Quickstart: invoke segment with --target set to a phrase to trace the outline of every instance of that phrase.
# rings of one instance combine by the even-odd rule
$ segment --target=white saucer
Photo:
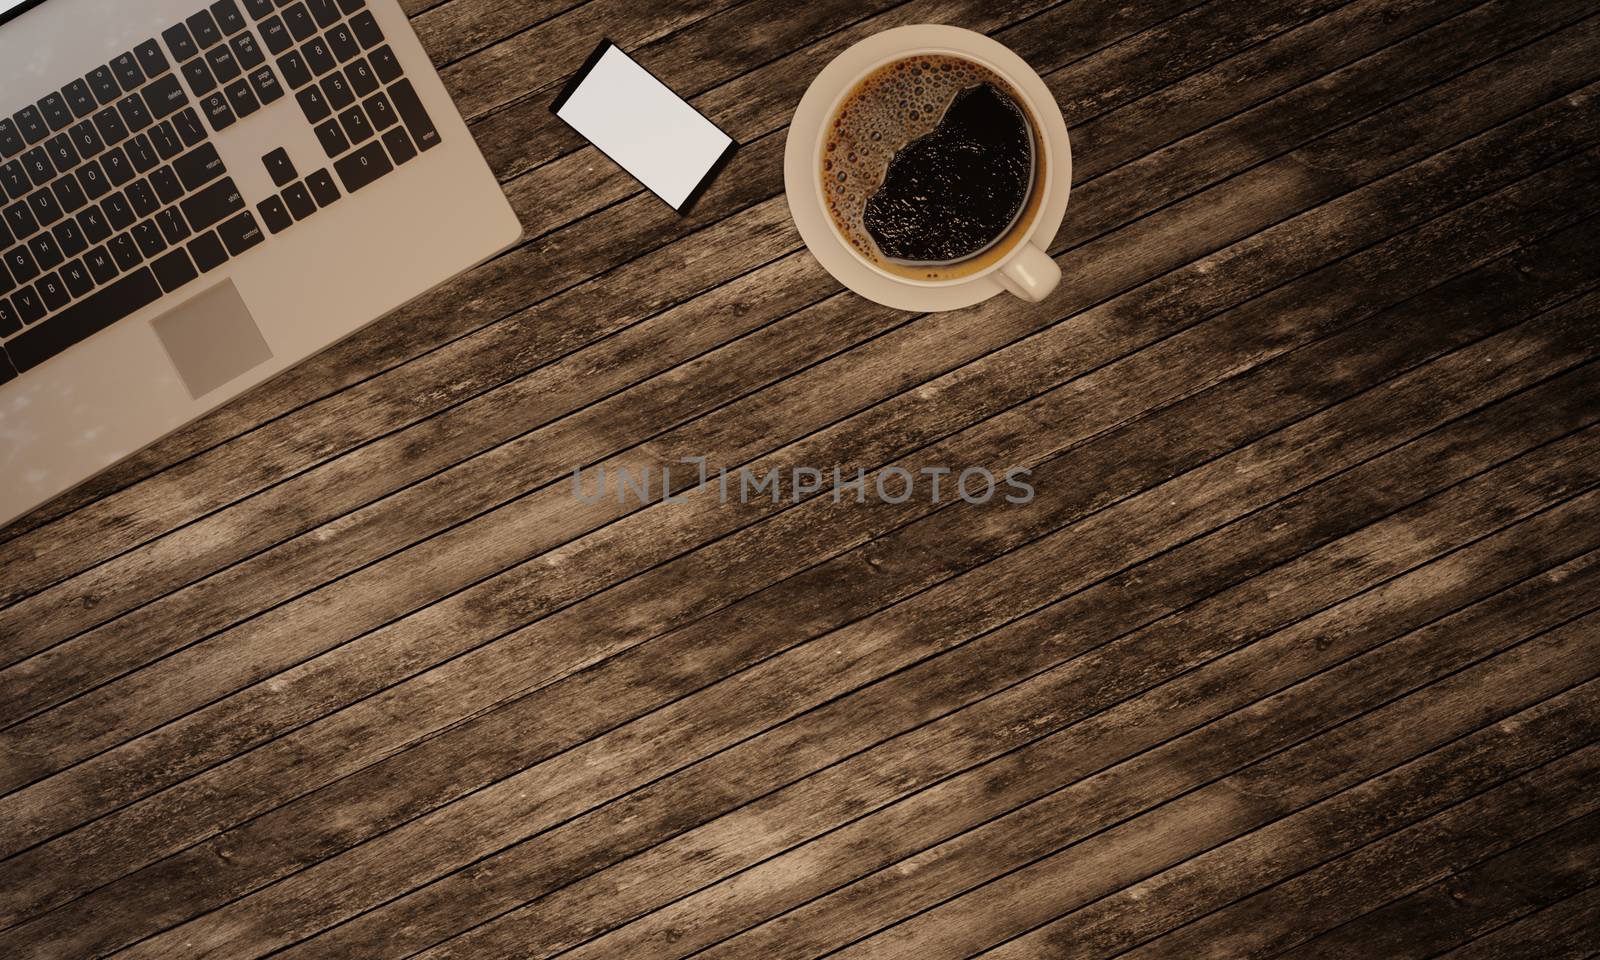
[[[837,236],[820,201],[814,182],[818,132],[828,120],[826,113],[850,83],[875,64],[901,53],[935,50],[968,55],[999,67],[1032,102],[1051,148],[1055,171],[1033,235],[1047,246],[1065,216],[1071,184],[1071,152],[1066,125],[1053,96],[1039,75],[1010,49],[982,34],[947,25],[909,25],[888,30],[856,43],[836,57],[812,80],[792,119],[786,143],[785,178],[787,200],[795,225],[813,255],[831,275],[851,290],[872,301],[898,309],[925,312],[963,308],[1005,291],[992,274],[955,284],[924,286],[898,282],[868,267],[855,257]]]

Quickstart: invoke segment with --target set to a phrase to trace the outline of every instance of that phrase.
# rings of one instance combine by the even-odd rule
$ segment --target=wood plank
[[[49,808],[47,807],[51,805],[40,805],[44,808]],[[262,691],[262,693],[267,693],[267,691]],[[276,698],[271,698],[274,699],[278,699]],[[82,786],[82,784],[79,785]]]
[[[1440,955],[1440,960],[1586,960],[1593,945],[1592,931],[1600,926],[1600,884],[1477,938],[1471,942]]]
[[[585,0],[526,0],[515,4],[498,3],[487,0],[450,0],[428,8],[408,9],[412,27],[435,65],[443,67],[582,4]]]
[[[1305,872],[1357,849],[1373,865],[1375,850],[1402,845],[1394,834],[1428,818],[1503,817],[1506,811],[1495,798],[1519,793],[1519,786],[1500,787],[1508,781],[1595,740],[1600,728],[1591,725],[1590,714],[1600,690],[1590,681],[1353,788],[1110,895],[985,954],[986,960],[1045,956],[1083,960],[1117,955],[1184,924],[1238,910],[1250,896],[1276,902],[1288,918],[1298,915],[1299,905],[1276,892],[1302,880]],[[1267,918],[1268,925],[1282,927],[1280,920]]]
[[[1481,855],[1481,850],[1466,852],[1443,843],[1429,852],[1436,867],[1450,870],[1450,875],[1347,921],[1288,952],[1286,956],[1309,958],[1350,955],[1350,949],[1379,950],[1396,960],[1431,957],[1478,934],[1560,900],[1600,882],[1600,816],[1593,814],[1548,830],[1532,840],[1466,866],[1456,866],[1469,857]],[[1372,871],[1366,890],[1371,894],[1393,890],[1398,871]],[[1547,829],[1552,825],[1547,815],[1538,822]]]
[[[917,649],[905,644],[905,627],[891,629],[879,617],[793,655],[781,657],[744,674],[736,684],[720,684],[705,696],[681,701],[647,719],[601,737],[469,795],[452,808],[418,819],[415,823],[349,850],[344,858],[315,867],[257,894],[272,899],[272,909],[224,908],[197,921],[216,935],[239,934],[241,921],[258,927],[273,924],[275,932],[338,908],[339,901],[360,900],[371,892],[357,877],[381,863],[391,870],[404,861],[434,871],[527,833],[534,828],[530,815],[551,823],[582,810],[583,781],[625,775],[642,782],[658,774],[664,764],[679,763],[665,744],[671,738],[701,754],[760,730],[779,719],[768,711],[797,711],[920,657]],[[70,921],[76,910],[94,910],[97,897],[116,897],[119,903],[143,902],[146,906],[136,911],[140,924],[175,911],[194,911],[209,896],[226,895],[216,850],[228,851],[228,870],[244,878],[269,867],[266,857],[279,858],[293,845],[325,854],[327,840],[308,836],[307,822],[345,831],[350,826],[286,807],[167,861],[128,877],[42,919],[54,934],[82,937],[82,925]],[[550,713],[558,700],[539,703],[546,718],[530,726],[523,717],[510,716],[499,719],[522,733],[511,740],[486,737],[484,729],[476,732],[476,756],[469,756],[440,737],[427,742],[411,760],[410,780],[419,795],[437,792],[423,786],[423,776],[458,779],[468,767],[485,763],[504,764],[513,771],[535,760],[541,745],[527,737],[527,730],[539,730],[546,738],[590,715],[605,698],[588,686],[576,684],[563,691],[570,717]],[[949,621],[966,623],[954,637],[927,641],[945,644],[1005,620],[999,598],[991,596],[993,583],[1002,582],[1017,586],[1029,579],[1044,596],[1031,600],[1024,590],[1004,599],[1004,605],[1035,604],[1072,587],[1053,576],[1042,576],[1033,551],[1020,551],[982,569],[984,576],[961,578],[961,587],[923,595],[895,609],[895,619],[924,620],[935,612]],[[1499,500],[1495,518],[1509,522],[1523,481],[1513,479],[1521,470],[1532,470],[1544,478],[1537,484],[1541,500],[1578,478],[1558,481],[1537,472],[1545,460],[1561,461],[1568,446],[1582,446],[1585,434],[1522,460],[1464,488],[1462,492],[1495,490]],[[1158,541],[1145,549],[1159,550],[1161,538],[1185,539],[1187,524],[1203,522],[1204,511],[1181,523],[1163,506],[1169,493],[1154,504],[1128,500],[1127,519],[1147,526]],[[372,790],[359,777],[346,779],[317,800],[341,809],[359,794],[371,815]],[[1408,472],[1417,482],[1431,469],[1458,469],[1439,449],[1426,445],[1412,450],[1419,460]],[[1254,525],[1233,531],[1240,557],[1253,556],[1272,528],[1263,517],[1261,530]],[[1091,555],[1086,543],[1057,537],[1039,543],[1078,555]],[[1360,498],[1378,494],[1360,471],[1343,475]],[[186,871],[202,869],[206,879],[203,888],[179,894]],[[662,663],[668,673],[705,673],[702,663]],[[1118,544],[1139,539],[1122,527],[1101,525]],[[203,935],[192,923],[180,928],[186,943]],[[776,690],[757,695],[749,686],[755,682],[778,685]],[[1217,509],[1238,510],[1237,498],[1223,497]],[[841,662],[835,645],[858,651],[850,660]],[[387,819],[393,825],[416,815],[414,809]],[[1474,506],[1471,521],[1485,520],[1485,507]],[[311,898],[298,893],[311,883],[320,887]],[[1437,536],[1450,536],[1446,524],[1433,523]],[[750,703],[771,704],[758,714],[748,712]],[[1581,469],[1578,464],[1551,465],[1554,469]],[[464,825],[471,824],[470,836],[457,835]],[[1480,443],[1467,448],[1477,455],[1484,452]],[[696,700],[722,704],[714,710]],[[41,925],[37,921],[14,929],[23,930]],[[252,919],[244,922],[237,916],[247,911]],[[1384,511],[1377,503],[1361,509]],[[384,776],[376,767],[367,776]],[[1092,567],[1079,575],[1093,578]],[[388,798],[413,803],[415,798]],[[156,873],[167,879],[153,882]],[[1110,555],[1102,563],[1116,563]]]
[[[737,185],[729,193],[744,197],[749,191],[742,189],[745,184],[761,184],[760,189],[748,199],[736,201],[740,206],[728,207],[720,203],[724,192],[715,188],[700,207],[703,212],[710,206],[718,217],[755,199],[774,196],[781,189],[777,174],[776,158],[782,150],[775,135],[764,140],[767,148],[744,151],[741,157],[751,161],[743,168],[732,171],[720,183]],[[1082,3],[1068,5],[1074,17],[1065,22],[1050,21],[1053,12],[1028,25],[1028,30],[1015,38],[1002,33],[1002,38],[1028,49],[1026,41],[1037,43],[1037,30],[1052,29],[1063,31],[1062,35],[1083,39],[1085,45],[1100,41],[1096,38],[1121,35],[1115,32],[1105,33],[1113,28],[1126,29],[1124,9],[1107,12]],[[803,51],[796,55],[791,77],[777,87],[793,86],[792,95],[771,96],[774,85],[756,74],[741,78],[740,82],[753,81],[730,100],[730,106],[742,106],[757,102],[763,103],[765,132],[779,127],[814,69],[815,56]],[[604,242],[595,245],[596,254],[580,250],[571,255],[573,262],[587,263],[601,250],[612,256],[620,244],[626,244],[639,235],[637,222],[644,215],[656,229],[670,234],[683,230],[649,197],[640,197],[625,211],[614,211],[619,222],[632,224],[618,235],[612,230],[599,231]],[[415,308],[427,316],[422,329],[410,330],[403,339],[392,336],[374,337],[382,344],[417,342],[416,337],[437,335],[442,314],[444,320],[452,317],[462,302],[472,302],[476,295],[470,290],[452,286],[436,298],[435,309],[425,304]],[[1182,114],[1169,110],[1160,115],[1163,127],[1174,128],[1175,122],[1190,124],[1195,114],[1205,114],[1214,118],[1225,116],[1238,107],[1232,98],[1245,87],[1233,83],[1198,100]],[[1159,48],[1150,51],[1152,55],[1180,63],[1193,63],[1194,52],[1220,46],[1217,42],[1205,43],[1207,24],[1203,21],[1197,24],[1187,24],[1191,29],[1183,33],[1172,33]],[[329,357],[326,371],[322,369],[306,373],[307,380],[284,388],[285,394],[297,397],[296,403],[303,402],[307,390],[318,391],[325,390],[328,377],[337,375],[342,376],[355,368],[356,357],[342,354],[336,358]],[[902,10],[912,20],[927,20],[958,23],[981,29],[987,24],[1002,21],[981,19],[999,12],[992,4],[977,4],[973,9],[958,11],[927,11],[928,15],[913,16],[913,5],[896,9],[897,16]],[[1390,37],[1402,36],[1420,13],[1392,8],[1393,22],[1384,21],[1379,24],[1356,22],[1349,27],[1382,27],[1371,31],[1371,49],[1380,48]],[[1035,56],[1042,68],[1048,67],[1052,57],[1069,57],[1080,48],[1075,44],[1054,44]],[[586,187],[580,194],[590,196],[589,186],[594,177],[592,154],[582,168],[562,177],[564,183],[582,182]],[[1319,53],[1293,58],[1308,77],[1327,67]],[[212,492],[226,477],[220,477],[207,484],[191,484],[186,491],[190,503],[198,496],[213,497]],[[522,271],[507,271],[496,278],[502,280],[529,275],[541,275],[542,264],[525,264]],[[156,497],[134,512],[142,518],[151,516],[164,503],[170,503],[172,499]],[[541,184],[535,194],[543,204],[548,196],[564,192],[549,183]],[[228,471],[231,476],[248,475],[261,471],[262,465]],[[1140,17],[1147,17],[1157,10],[1149,4],[1137,8]],[[1080,161],[1079,169],[1092,173],[1095,160],[1091,154],[1087,167]],[[862,27],[871,26],[875,29],[894,24],[869,21]],[[1278,90],[1290,86],[1296,74],[1290,73]],[[273,413],[256,409],[253,415],[263,420]],[[1124,91],[1131,88],[1126,79],[1119,77],[1116,82]],[[1074,72],[1080,75],[1079,83],[1089,82],[1082,74],[1087,61]],[[206,423],[215,425],[221,421],[221,416],[212,416]],[[1154,126],[1149,120],[1132,125],[1147,128]],[[67,538],[76,542],[91,542],[95,538]],[[526,143],[526,138],[519,129],[517,143]],[[1429,10],[1428,15],[1436,19],[1443,14]],[[630,180],[617,173],[619,181],[631,184]],[[698,215],[690,220],[697,225],[702,221]],[[1198,127],[1175,127],[1181,131]],[[356,349],[352,346],[337,348],[343,350]],[[119,529],[114,532],[119,536],[125,531]],[[1245,36],[1240,40],[1247,42],[1252,38]],[[742,131],[734,125],[735,135]],[[252,414],[247,411],[240,411],[247,417]],[[231,409],[240,410],[237,402]],[[513,186],[513,197],[518,194]],[[1195,27],[1201,31],[1197,37]]]
[[[75,795],[82,795],[81,791],[74,790],[70,790],[57,799],[70,805],[74,801],[70,798]],[[54,807],[53,803],[39,804],[38,809],[50,809]],[[274,696],[270,699],[275,702],[280,698]],[[267,694],[270,690],[263,690],[262,693]],[[84,786],[81,782],[78,786]],[[216,731],[217,733],[221,733],[221,731]],[[235,721],[238,719],[235,716]],[[127,769],[133,769],[131,767]]]
[[[37,851],[29,857],[52,867],[39,869],[40,878],[28,888],[41,893],[52,885],[50,878],[74,877],[75,882],[83,882],[68,865],[91,860],[103,869],[111,869],[135,851],[121,838],[131,835],[159,835],[168,844],[181,835],[176,825],[185,821],[184,809],[194,809],[196,796],[212,797],[223,791],[236,792],[252,781],[259,785],[249,791],[255,805],[264,802],[260,787],[308,789],[317,784],[288,774],[310,762],[309,745],[292,741],[273,745],[273,755],[282,757],[271,770],[259,766],[268,760],[258,757],[246,765],[251,773],[232,772],[233,788],[222,787],[220,777],[230,771],[212,775],[173,796],[169,794],[95,826],[88,834],[78,833],[64,847],[57,843]],[[1527,254],[1508,260],[1494,275],[1503,278],[1495,283],[1504,285],[1498,296],[1507,297],[1515,292],[1537,302],[1538,295],[1524,278],[1531,274],[1547,281],[1552,294],[1583,274],[1574,272],[1569,250],[1588,246],[1588,238],[1575,234],[1572,240],[1555,245],[1549,253],[1540,255],[1543,246],[1537,246]],[[364,754],[356,749],[351,739],[356,730],[366,730],[368,737],[381,730],[393,733],[397,725],[413,725],[431,714],[420,711],[414,698],[400,720],[378,702],[360,710],[379,710],[373,716],[385,718],[380,723],[370,724],[362,720],[359,727],[351,726],[357,719],[347,714],[336,728],[344,733],[322,731],[315,734],[324,747],[316,748],[320,758],[315,764],[330,779],[350,769],[364,755],[376,760],[381,754]],[[1460,317],[1463,307],[1492,309],[1494,285],[1464,284],[1452,298],[1424,298],[1412,307],[1418,321],[1428,318],[1451,330],[1450,336],[1467,341],[1488,331],[1479,322]],[[1281,384],[1293,381],[1301,384],[1297,396],[1313,405],[1360,388],[1365,382],[1356,378],[1358,367],[1347,365],[1342,368],[1336,386],[1341,393],[1313,398],[1305,389],[1316,375],[1314,358],[1305,358],[1261,378],[1253,389],[1260,391],[1261,400],[1281,391]],[[415,686],[431,691],[442,709],[457,709],[482,697],[485,676],[504,672],[505,666],[487,672],[481,663],[455,675],[474,678],[470,687],[442,682],[443,677],[434,677]],[[1198,422],[1191,418],[1184,422],[1160,425],[1149,431],[1151,442],[1175,453],[1170,436],[1202,436]],[[1407,365],[1402,341],[1389,341],[1389,348],[1374,358],[1370,376],[1381,377],[1384,370]],[[1518,354],[1498,343],[1488,343],[1472,356],[1460,358],[1455,368],[1473,371],[1475,383],[1483,365],[1477,354],[1514,357]],[[1430,325],[1397,318],[1393,322],[1406,329],[1413,329],[1417,347],[1436,335]],[[12,806],[8,812],[15,812],[14,823],[39,829],[39,811]],[[1436,380],[1408,387],[1419,396],[1447,393]],[[1226,438],[1209,436],[1204,445],[1186,457],[1203,458],[1207,449],[1219,448]],[[1222,401],[1213,394],[1197,396],[1189,406],[1200,417],[1207,403]],[[1331,424],[1323,423],[1312,434],[1322,437],[1324,445],[1341,435]],[[1112,447],[1105,456],[1108,466],[1130,457],[1125,447]],[[70,790],[80,795],[102,792],[106,787],[79,781]],[[1553,386],[1550,392],[1559,397],[1578,398],[1586,391]],[[517,652],[505,658],[506,665],[522,665],[527,658]],[[1248,406],[1260,401],[1243,399],[1230,389],[1230,402]],[[778,596],[771,602],[792,609],[793,597]],[[1375,409],[1405,401],[1376,400],[1365,407]],[[908,581],[899,589],[903,593],[919,583],[927,585],[926,573],[921,581]],[[38,810],[59,812],[59,806],[55,802],[40,804]],[[1353,330],[1343,337],[1355,347],[1361,335]],[[1496,319],[1498,323],[1510,324],[1516,315],[1509,313]],[[1130,380],[1128,388],[1132,396],[1141,389],[1137,380]],[[241,818],[262,809],[257,806],[233,814]],[[1511,388],[1517,380],[1494,378],[1504,388]],[[834,612],[846,617],[853,615],[849,606]],[[1241,424],[1240,429],[1261,430],[1263,426]],[[947,539],[958,534],[953,530],[939,536]],[[1434,350],[1448,341],[1431,342]],[[1330,313],[1338,313],[1337,305],[1329,304]],[[440,722],[454,714],[440,714]],[[812,624],[810,629],[822,629],[822,624]],[[218,811],[210,810],[206,816],[213,817]],[[908,569],[903,572],[909,577],[914,571]],[[861,603],[869,598],[862,592]],[[1451,302],[1459,305],[1453,309],[1448,306]]]
[[[1124,657],[1149,644],[1146,637],[1120,640],[1007,689],[994,680],[1070,654],[1095,638],[1066,638],[1036,627],[1025,630],[1011,628],[927,662],[863,695],[851,709],[827,708],[839,717],[826,730],[813,717],[780,734],[778,743],[743,745],[684,778],[691,781],[623,800],[582,827],[587,841],[576,846],[546,834],[509,856],[499,856],[290,950],[285,957],[331,956],[379,943],[384,930],[436,927],[471,883],[482,896],[515,905],[573,864],[586,869],[645,816],[680,828],[684,808],[699,803],[729,771],[787,765],[787,752],[817,752],[803,745],[853,723],[878,728],[917,703],[900,742],[868,750],[706,826],[684,833],[615,868],[536,900],[469,934],[461,949],[554,949],[577,945],[620,920],[672,900],[671,907],[575,951],[574,956],[682,956],[715,942],[870,870],[873,863],[894,860],[893,850],[914,852],[922,831],[886,834],[856,820],[981,762],[992,766],[970,778],[982,782],[1003,768],[1019,769],[1023,758],[995,759],[1050,737],[1082,747],[1084,737],[1066,728],[1169,672],[1200,666],[1202,673],[1178,684],[1199,690],[1225,672],[1283,657],[1293,647],[1289,635],[1262,640],[1259,647],[1211,666],[1219,651],[1197,654],[1192,627],[1184,651],[1174,651],[1169,629],[1160,662],[1131,668]],[[1204,706],[1206,719],[1361,651],[1361,645],[1338,644]],[[1113,750],[1136,752],[1196,722],[1192,707],[1130,738],[1119,736]],[[1421,610],[1411,609],[1395,622],[1359,616],[1364,642],[1370,648],[1404,631]],[[819,846],[853,850],[851,856],[820,857],[818,847],[774,861],[765,859],[812,838],[837,831]],[[917,729],[914,722],[937,716],[952,687],[977,704]],[[1377,598],[1340,603],[1316,622],[1362,614]],[[1086,598],[1047,618],[1055,629],[1090,608]],[[1527,583],[1489,605],[1494,609],[1525,602],[1536,586]],[[1385,592],[1422,599],[1410,589],[1432,574],[1412,576]],[[1104,747],[1073,764],[1108,762]],[[732,872],[739,875],[723,885],[695,889]],[[1050,756],[1064,756],[1063,746],[1041,745]],[[1307,626],[1295,624],[1290,636],[1308,636]],[[1565,572],[1593,568],[1593,557]],[[1215,598],[1204,603],[1213,611],[1225,604]],[[982,801],[968,815],[982,819]],[[1269,587],[1252,583],[1251,595]]]

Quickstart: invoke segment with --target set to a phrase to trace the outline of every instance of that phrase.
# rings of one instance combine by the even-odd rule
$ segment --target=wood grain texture
[[[1598,951],[1600,699],[1600,228],[1600,11],[1591,0],[1030,0],[404,2],[528,231],[525,242],[0,531],[0,957],[723,958],[1587,957]],[[781,154],[792,107],[822,63],[863,36],[916,21],[958,23],[996,36],[1040,70],[1073,131],[1072,210],[1050,244],[1065,281],[1038,306],[1001,298],[952,314],[900,314],[845,292],[803,249],[782,197]],[[547,113],[553,91],[602,35],[614,38],[745,144],[690,218],[678,218]],[[676,503],[578,503],[567,485],[574,465],[654,469],[692,455],[729,467],[1027,466],[1038,495],[1028,504],[837,502],[826,494],[726,504],[675,470]]]

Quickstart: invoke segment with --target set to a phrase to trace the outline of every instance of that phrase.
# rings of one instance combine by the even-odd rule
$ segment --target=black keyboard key
[[[24,324],[33,324],[43,319],[48,312],[47,308],[37,292],[32,286],[26,286],[19,289],[12,295],[11,300]],[[12,362],[20,370],[28,369],[22,366],[20,361],[13,355]],[[19,342],[24,338],[19,337],[17,341],[12,341],[11,350],[15,351]]]
[[[196,231],[202,231],[211,227],[226,217],[243,209],[245,204],[232,178],[225,178],[184,199],[180,204],[184,216]]]
[[[354,193],[391,171],[393,166],[380,142],[374,141],[347,156],[336,161],[335,167],[347,193]]]
[[[370,65],[364,57],[359,59],[345,67],[345,74],[353,91],[360,97],[367,97],[377,90],[380,84]]]
[[[420,151],[427,151],[441,142],[439,135],[412,86],[409,80],[403,79],[389,88],[388,92],[396,109],[412,137],[414,143]]]
[[[6,350],[17,370],[24,372],[161,298],[163,291],[150,269],[141,268],[81,299],[50,320],[24,332],[6,344]]]
[[[119,82],[123,91],[127,93],[133,92],[145,82],[146,78],[133,51],[128,51],[113,59],[110,65],[112,71]]]
[[[385,130],[399,122],[398,118],[390,101],[384,93],[380,92],[364,102],[364,109],[375,130]]]
[[[98,107],[98,103],[87,82],[82,79],[71,81],[63,90],[66,100],[76,119],[84,119],[91,115]]]
[[[309,123],[316,124],[330,116],[331,110],[321,92],[320,87],[313,85],[297,93],[296,98],[300,105],[303,113]]]
[[[146,87],[141,93],[150,115],[157,120],[164,119],[187,103],[188,99],[177,79],[176,74],[169,73]]]
[[[109,66],[101,66],[89,74],[86,78],[87,82],[101,106],[109,106],[122,96],[123,92]]]
[[[0,167],[0,187],[5,197],[11,200],[20,200],[33,189],[32,181],[28,176],[23,162],[20,158],[12,160]]]
[[[176,208],[167,208],[156,214],[155,220],[169,245],[174,245],[184,240],[190,236],[190,228]]]
[[[98,161],[91,160],[76,171],[75,175],[86,196],[93,200],[105,195],[112,187]]]
[[[327,169],[320,169],[306,178],[306,183],[319,207],[325,208],[338,201],[342,196]]]
[[[117,108],[130,132],[138,132],[151,125],[154,121],[142,97],[136,94],[132,94],[117,103]]]
[[[51,233],[45,232],[36,235],[28,242],[27,247],[41,270],[49,270],[60,264],[65,258]]]
[[[320,36],[301,47],[308,64],[315,76],[322,76],[334,68],[336,64],[335,60],[325,41]]]
[[[212,144],[207,143],[200,146],[181,157],[172,164],[187,193],[192,192],[222,175],[225,171],[223,162]]]
[[[26,144],[14,120],[9,118],[0,118],[0,156],[12,157],[26,148]]]
[[[184,146],[172,124],[166,120],[154,126],[149,133],[149,138],[162,160],[170,160],[178,155],[184,150]]]
[[[334,73],[322,79],[320,85],[326,99],[334,111],[341,111],[355,102],[354,94],[342,73]]]
[[[340,124],[346,133],[351,144],[359,144],[374,136],[374,130],[369,120],[360,106],[356,105],[349,108],[339,115]]]
[[[281,98],[285,94],[270,66],[264,65],[249,73],[249,82],[260,102],[264,106]]]
[[[170,64],[159,43],[153,38],[137,46],[134,52],[139,64],[147,78],[153,78],[158,77],[170,70]]]
[[[312,78],[309,68],[298,51],[293,51],[278,59],[278,65],[291,89],[298,89],[311,82]]]
[[[22,321],[20,315],[5,296],[0,296],[0,336],[9,335],[16,332],[22,328]],[[0,361],[0,382],[4,382],[15,375],[8,361]],[[5,293],[4,288],[0,286],[0,293]]]
[[[143,262],[144,257],[139,251],[131,233],[122,233],[110,241],[107,246],[120,269],[124,271],[130,270],[139,264]]]
[[[48,140],[45,149],[52,163],[60,173],[67,173],[79,164],[80,158],[68,134],[60,133]]]
[[[71,295],[58,274],[54,272],[48,272],[41,276],[35,283],[35,287],[50,312],[61,310],[71,301]]]
[[[282,16],[291,34],[296,41],[302,42],[308,39],[316,33],[316,25],[304,3],[297,0],[284,9]]]
[[[193,108],[185,108],[173,117],[174,126],[186,146],[192,147],[206,140],[206,133],[197,113]]]
[[[370,61],[375,72],[384,84],[393,82],[401,77],[402,70],[391,48],[385,46],[370,53]]]
[[[44,146],[32,148],[22,156],[22,163],[34,185],[41,187],[49,183],[54,177],[56,172],[50,161],[48,152]]]
[[[336,120],[330,119],[319,125],[315,128],[315,132],[327,155],[330,159],[340,156],[350,149],[350,144],[345,136]]]
[[[185,22],[198,47],[203,51],[213,46],[222,40],[222,35],[214,19],[209,10],[202,10],[187,18]]]
[[[16,281],[11,277],[8,269],[6,268],[4,259],[0,257],[0,295],[7,294],[17,286]]]
[[[138,180],[131,184],[124,190],[124,194],[128,199],[132,208],[139,217],[148,217],[161,207],[161,203],[154,190],[146,180]]]
[[[112,186],[119,187],[129,182],[135,175],[135,171],[132,167],[130,162],[121,148],[114,148],[101,156],[99,160]]]
[[[302,183],[295,183],[285,190],[282,195],[287,206],[296,221],[302,221],[316,212],[317,207],[306,185]]]
[[[250,83],[247,79],[242,78],[228,85],[225,91],[230,103],[236,114],[240,118],[250,115],[261,107],[253,92]]]
[[[28,145],[36,144],[44,140],[50,133],[48,126],[37,107],[29,106],[17,112],[13,117],[16,126]]]
[[[199,272],[186,252],[181,247],[152,262],[151,267],[162,289],[168,293],[175,291],[198,277]]]
[[[249,70],[265,62],[265,54],[257,43],[252,33],[246,32],[233,37],[229,44],[242,69]]]
[[[280,233],[292,225],[293,221],[284,202],[280,197],[274,196],[262,202],[258,207],[258,211],[269,230],[274,234]]]
[[[103,212],[114,230],[124,230],[138,218],[125,197],[119,192],[106,198],[100,205]]]
[[[16,240],[22,240],[38,231],[39,226],[25,198],[6,207],[0,215],[4,220],[8,230]]]
[[[264,235],[257,224],[252,213],[247,210],[231,218],[217,228],[219,234],[231,256],[237,257],[264,240]]]
[[[174,203],[186,192],[177,175],[171,166],[163,166],[150,175],[151,184],[162,204],[169,204]]]
[[[226,83],[240,76],[242,71],[232,52],[231,46],[224,44],[209,50],[205,55],[205,59],[219,83]]]
[[[74,257],[83,252],[89,246],[88,241],[78,224],[76,220],[70,218],[63,221],[52,230],[52,234],[58,247],[66,257]]]
[[[86,160],[100,153],[104,146],[94,125],[90,120],[84,120],[74,125],[69,129],[68,133],[79,155]]]
[[[208,272],[222,265],[229,258],[226,249],[215,231],[207,231],[197,237],[187,245],[187,250],[200,272]]]
[[[198,54],[199,49],[186,25],[180,22],[162,32],[162,37],[174,59],[181,63]]]
[[[210,67],[205,58],[198,58],[185,64],[182,69],[191,90],[196,97],[202,97],[214,90],[218,85]]]
[[[72,260],[61,268],[59,274],[74,298],[82,297],[88,294],[95,286],[95,282],[83,260]]]
[[[298,178],[298,174],[291,159],[286,150],[280,147],[265,155],[262,159],[263,164],[276,186],[281,188]]]
[[[322,29],[326,29],[344,18],[333,0],[307,0],[312,15],[317,24]]]
[[[160,230],[152,220],[146,220],[136,225],[130,232],[144,257],[149,258],[157,256],[168,247],[161,234]]]
[[[88,199],[76,178],[69,176],[58,179],[52,185],[52,189],[62,210],[68,213],[73,213],[88,203]]]
[[[254,19],[258,21],[271,14],[274,8],[272,0],[243,0],[246,9]]]
[[[211,5],[210,10],[220,30],[224,36],[231,36],[246,27],[245,21],[237,5],[234,0],[217,0]]]
[[[371,11],[364,11],[351,19],[351,28],[364,49],[371,49],[384,41],[384,36]]]
[[[325,40],[330,50],[339,62],[348,62],[360,54],[361,46],[348,26],[342,25],[325,33]]]
[[[286,27],[279,16],[272,16],[260,23],[259,28],[263,40],[268,50],[275,55],[284,53],[295,44]]]
[[[105,284],[115,277],[119,270],[109,249],[104,246],[99,246],[85,254],[84,261],[92,276],[97,284]]]
[[[128,132],[124,122],[118,111],[112,108],[107,108],[94,115],[93,122],[103,142],[108,146],[116,144],[127,138]]]
[[[71,125],[74,120],[71,110],[64,96],[59,93],[51,93],[38,102],[38,108],[52,131],[60,131]]]
[[[47,227],[59,220],[64,215],[53,192],[48,189],[41,189],[28,196],[27,203],[30,211],[34,216],[41,227]]]
[[[97,206],[92,206],[77,215],[77,221],[88,242],[92,244],[102,243],[111,235],[113,231],[102,210]]]
[[[39,275],[40,269],[26,246],[18,246],[4,252],[5,265],[15,282],[24,283]]]
[[[364,6],[366,0],[339,0],[339,4],[343,13],[348,16]]]
[[[125,144],[124,149],[137,173],[146,173],[158,165],[159,159],[148,139],[145,135],[141,134],[131,139]]]
[[[201,101],[201,108],[215,131],[220,131],[232,125],[236,120],[235,116],[224,92],[218,91],[210,94]]]

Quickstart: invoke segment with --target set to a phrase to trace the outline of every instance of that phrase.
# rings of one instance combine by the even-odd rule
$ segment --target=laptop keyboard
[[[181,288],[351,193],[361,189],[439,143],[440,137],[364,0],[218,0],[126,53],[0,120],[0,382],[6,381]],[[293,96],[330,163],[302,177],[283,149],[272,150],[261,161],[280,192],[250,209],[209,138],[285,96]]]

